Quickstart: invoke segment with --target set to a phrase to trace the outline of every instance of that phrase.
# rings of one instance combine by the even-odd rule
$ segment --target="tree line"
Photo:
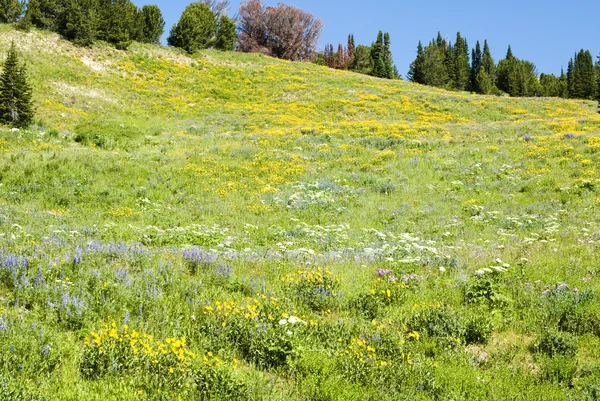
[[[335,52],[333,44],[327,44],[322,52],[317,53],[314,59],[315,64],[325,65],[331,68],[348,70],[381,78],[394,79],[400,79],[400,75],[397,68],[393,62],[390,34],[386,32],[379,31],[376,41],[369,46],[361,45],[356,46],[353,34],[348,35],[347,45],[344,47],[340,42]]]
[[[567,72],[562,71],[560,77],[553,74],[539,74],[533,62],[517,58],[509,45],[505,58],[495,63],[486,39],[483,46],[477,41],[475,47],[470,50],[466,38],[463,38],[459,32],[453,45],[438,32],[437,38],[431,40],[427,46],[423,47],[422,43],[418,42],[416,59],[411,63],[407,78],[411,81],[426,85],[445,88],[450,90],[469,91],[481,94],[491,94],[500,95],[505,93],[511,96],[539,96],[581,99],[600,99],[600,55],[595,65],[591,53],[587,50],[581,50],[569,61]]]
[[[336,50],[333,44],[326,45],[324,50],[317,53],[316,49],[324,24],[309,12],[281,3],[276,6],[266,6],[259,0],[246,0],[241,3],[236,20],[228,17],[229,0],[204,0],[189,4],[171,30],[167,40],[169,45],[183,49],[189,53],[208,48],[260,53],[274,57],[296,61],[311,61],[323,65],[389,79],[401,79],[393,62],[390,33],[380,31],[371,46],[355,45],[354,36],[350,34],[345,46],[339,43]],[[492,57],[487,40],[471,49],[466,39],[458,32],[453,44],[438,32],[437,36],[425,46],[418,42],[416,59],[411,63],[407,78],[412,82],[454,90],[500,95],[505,93],[511,96],[551,96],[584,99],[600,99],[600,57],[595,64],[590,52],[582,49],[569,61],[566,73],[562,71],[560,77],[553,74],[538,74],[534,63],[516,57],[509,46],[505,57],[496,63]],[[165,22],[160,8],[153,4],[139,8],[129,0],[0,0],[0,22],[15,23],[24,30],[32,26],[53,31],[80,45],[89,45],[98,39],[114,44],[119,48],[125,48],[133,41],[148,43],[159,43],[164,31]]]

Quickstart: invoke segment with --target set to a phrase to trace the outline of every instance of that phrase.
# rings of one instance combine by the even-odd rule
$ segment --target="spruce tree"
[[[566,76],[567,80],[567,90],[568,98],[572,98],[574,94],[574,63],[573,59],[570,59],[568,63]]]
[[[507,52],[505,59],[509,60],[510,59],[514,58],[514,56],[512,52],[511,46],[509,44]]]
[[[486,72],[494,84],[495,86],[496,74],[496,65],[491,55],[491,52],[486,39],[484,41],[484,45],[483,54],[481,58],[481,66],[483,66]]]
[[[215,47],[220,50],[231,51],[235,50],[236,32],[236,25],[234,20],[224,15],[222,15],[219,19],[218,29],[216,35],[216,42]]]
[[[598,60],[595,65],[596,79],[597,84],[596,85],[596,97],[599,102],[600,102],[600,56],[598,56]]]
[[[17,21],[23,12],[23,4],[18,0],[0,0],[0,23],[13,23]]]
[[[421,42],[419,40],[417,50],[417,55],[414,61],[411,63],[407,77],[409,81],[417,83],[423,84],[423,74],[424,52],[423,47]]]
[[[494,86],[491,79],[485,70],[484,66],[480,66],[475,80],[475,85],[474,90],[479,94],[492,94]]]
[[[27,81],[27,76],[25,66],[19,63],[17,51],[14,43],[12,43],[7,55],[6,61],[0,78],[0,122],[17,127],[27,127],[32,121],[34,115],[32,101],[31,89]]]
[[[384,35],[383,57],[384,67],[385,72],[384,76],[389,79],[393,79],[393,63],[391,51],[391,43],[390,36],[387,31]]]
[[[596,80],[592,56],[590,52],[582,49],[577,54],[575,59],[572,80],[572,90],[571,97],[582,99],[594,99],[596,94]]]
[[[471,63],[470,78],[470,90],[477,91],[476,79],[480,69],[482,60],[482,55],[481,46],[478,40],[475,47],[472,51]]]
[[[568,98],[568,83],[567,76],[562,68],[561,69],[561,74],[559,78],[558,89],[558,96],[562,98]]]
[[[469,84],[470,72],[468,50],[468,46],[465,39],[458,32],[457,34],[456,42],[453,49],[453,53],[452,57],[453,59],[451,76],[454,84],[454,88],[460,91],[463,91],[467,89]]]
[[[384,49],[383,32],[379,31],[376,42],[372,44],[371,53],[371,57],[373,60],[373,69],[371,75],[378,77],[385,77],[386,75],[384,59]]]

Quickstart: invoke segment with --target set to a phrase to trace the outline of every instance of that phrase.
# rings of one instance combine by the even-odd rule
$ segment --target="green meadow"
[[[600,293],[600,118],[596,102],[555,99],[482,96],[369,77],[306,63],[292,63],[253,54],[203,51],[191,56],[171,48],[134,44],[125,52],[100,43],[89,49],[77,47],[54,34],[33,30],[27,34],[0,24],[0,55],[14,42],[27,66],[36,108],[35,124],[25,131],[0,126],[0,400],[595,400],[600,399]]]

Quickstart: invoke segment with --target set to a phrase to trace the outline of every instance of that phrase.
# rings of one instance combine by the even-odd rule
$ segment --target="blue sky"
[[[310,11],[322,20],[325,26],[321,39],[320,50],[327,43],[346,42],[347,34],[353,32],[357,44],[369,44],[376,39],[378,30],[388,31],[391,35],[393,58],[403,77],[415,56],[417,43],[420,39],[425,44],[436,35],[438,30],[454,42],[457,30],[466,38],[472,48],[476,41],[487,39],[496,61],[504,57],[508,44],[512,46],[515,56],[534,62],[540,72],[560,74],[561,66],[565,68],[570,57],[581,48],[590,50],[596,61],[600,51],[600,2],[588,0],[569,2],[548,1],[508,0],[493,2],[471,0],[452,2],[437,0],[406,2],[395,0],[364,1],[350,0],[341,1],[321,0],[263,0],[263,4],[272,5],[282,2]],[[166,21],[166,34],[179,18],[183,9],[192,1],[184,0],[161,0],[147,1],[133,0],[138,5],[159,4]],[[233,0],[229,15],[234,16],[240,4],[240,0]]]

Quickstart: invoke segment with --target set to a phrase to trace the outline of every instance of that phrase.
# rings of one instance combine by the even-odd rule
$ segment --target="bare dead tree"
[[[266,46],[267,34],[267,30],[265,21],[266,17],[264,8],[260,0],[246,0],[240,6],[238,18],[238,50],[242,52],[246,52],[270,54],[269,50]]]
[[[222,15],[226,14],[228,11],[230,7],[230,0],[202,0],[202,2],[208,6],[213,12],[216,16],[218,18]]]
[[[310,13],[288,5],[279,4],[275,7],[264,7],[260,0],[247,0],[242,3],[239,13],[239,22],[238,49],[245,52],[259,52],[276,57],[295,61],[300,60],[309,60],[313,55],[323,27],[322,22]]]

